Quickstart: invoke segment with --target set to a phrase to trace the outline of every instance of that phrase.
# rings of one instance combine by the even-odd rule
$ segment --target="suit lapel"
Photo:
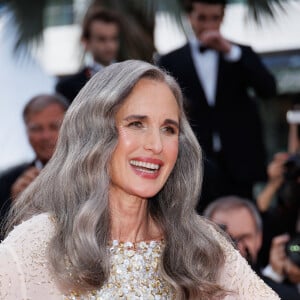
[[[224,76],[226,67],[224,60],[224,59],[221,53],[219,53],[218,58],[218,66],[217,75],[216,90],[215,97],[216,97],[215,101],[215,105],[216,105],[220,104],[221,92],[222,91],[226,90],[224,86],[226,80],[226,76]]]
[[[185,70],[189,73],[187,77],[188,78],[190,78],[190,85],[193,85],[193,89],[196,93],[198,95],[197,99],[204,99],[204,100],[202,104],[208,107],[208,102],[203,88],[202,83],[195,68],[194,62],[191,54],[191,50],[189,44],[187,44],[184,48],[184,56],[187,57],[187,60],[182,60],[186,63]]]

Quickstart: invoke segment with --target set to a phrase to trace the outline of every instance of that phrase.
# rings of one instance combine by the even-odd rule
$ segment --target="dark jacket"
[[[189,43],[181,48],[161,57],[158,64],[172,74],[177,80],[181,87],[186,98],[186,108],[191,125],[206,156],[210,157],[213,153],[212,144],[212,132],[219,132],[225,164],[231,176],[237,181],[246,182],[265,179],[265,149],[263,144],[261,123],[255,101],[249,95],[249,88],[253,88],[259,96],[265,98],[274,96],[276,92],[275,80],[262,63],[258,55],[254,53],[250,47],[239,45],[242,52],[241,59],[236,62],[226,61],[220,53],[217,80],[216,102],[214,107],[209,106],[195,68],[192,58]]]
[[[11,206],[11,188],[14,183],[21,174],[27,169],[33,166],[34,166],[34,162],[30,162],[32,163],[24,163],[8,169],[4,171],[0,174],[0,223],[3,226],[4,221],[9,210]],[[0,239],[1,237],[1,231],[0,233]]]
[[[58,81],[55,88],[56,92],[62,95],[68,99],[70,103],[72,102],[77,95],[81,89],[87,82],[91,77],[91,72],[90,68],[86,67],[81,70],[81,71],[77,73],[63,78]]]

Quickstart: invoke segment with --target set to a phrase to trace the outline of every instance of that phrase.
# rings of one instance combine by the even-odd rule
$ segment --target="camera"
[[[284,207],[291,209],[292,206],[296,209],[300,208],[300,154],[295,154],[290,156],[287,160],[284,165],[284,179],[283,183],[278,192],[278,199],[280,204]]]
[[[286,245],[285,248],[286,254],[289,259],[296,265],[299,267],[300,267],[300,233],[298,233],[293,236],[292,237]]]
[[[285,180],[290,181],[297,181],[300,176],[300,154],[294,154],[290,156],[284,164],[285,172],[284,171],[284,176]],[[300,181],[299,182],[300,184]]]

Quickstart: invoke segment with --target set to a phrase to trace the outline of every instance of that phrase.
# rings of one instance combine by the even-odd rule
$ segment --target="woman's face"
[[[175,164],[178,153],[179,123],[179,109],[175,98],[169,87],[164,83],[148,79],[141,79],[136,85],[119,110],[116,115],[116,125],[119,133],[117,146],[113,154],[110,169],[112,187],[112,191],[116,191],[141,198],[148,198],[153,196],[158,193],[165,183],[171,172]]]

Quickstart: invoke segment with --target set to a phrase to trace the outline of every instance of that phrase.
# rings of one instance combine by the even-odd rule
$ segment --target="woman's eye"
[[[167,127],[163,127],[162,130],[164,132],[168,134],[174,134],[178,132],[171,126],[165,126]]]
[[[142,128],[143,126],[143,124],[139,121],[132,121],[134,122],[130,122],[128,125],[128,127],[137,128]]]

